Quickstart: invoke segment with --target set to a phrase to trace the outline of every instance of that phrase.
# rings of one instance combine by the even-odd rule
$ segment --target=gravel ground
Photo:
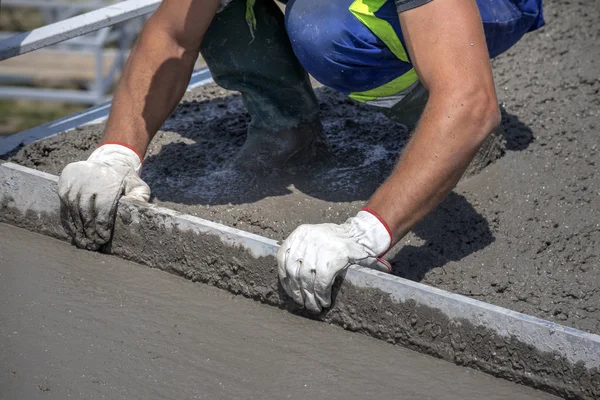
[[[600,178],[597,173],[600,117],[600,45],[600,9],[594,1],[565,2],[554,0],[545,2],[546,27],[525,37],[518,45],[492,62],[499,96],[504,110],[503,126],[506,142],[506,155],[479,174],[461,182],[452,194],[389,254],[397,275],[591,332],[600,334]],[[314,165],[298,167],[267,179],[250,179],[229,169],[230,161],[244,139],[248,116],[244,113],[239,97],[211,85],[189,93],[151,145],[146,159],[143,176],[154,190],[152,202],[281,240],[299,223],[340,222],[360,208],[391,168],[395,156],[406,140],[407,132],[378,113],[355,104],[326,89],[318,89],[324,123],[333,151],[331,159]],[[23,148],[11,157],[13,161],[57,174],[67,162],[83,158],[90,153],[101,136],[102,126],[89,126]]]

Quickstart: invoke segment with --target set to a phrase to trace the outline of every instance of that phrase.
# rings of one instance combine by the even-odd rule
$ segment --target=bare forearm
[[[103,142],[118,142],[131,146],[141,155],[145,154],[148,144],[182,97],[187,85],[205,33],[213,18],[219,5],[220,0],[163,0],[160,6],[147,23],[128,61],[114,98]]]
[[[367,206],[379,214],[388,224],[394,235],[394,243],[400,239],[422,218],[440,203],[454,187],[466,169],[484,140],[498,122],[497,108],[493,105],[485,105],[474,100],[466,104],[452,101],[442,96],[431,96],[420,123],[413,137],[404,151],[393,173],[372,197]],[[464,108],[474,106],[469,110]]]
[[[393,234],[394,243],[404,236],[418,221],[440,203],[458,181],[483,142],[499,122],[500,118],[483,27],[476,0],[447,0],[431,2],[398,15],[411,61],[420,80],[430,93],[427,105],[413,138],[407,146],[394,172],[369,201],[368,206],[378,213],[388,224]]]
[[[140,154],[144,154],[150,141],[184,94],[196,59],[198,55],[198,50],[185,50],[162,30],[154,28],[150,19],[144,30],[127,63],[115,94],[103,142],[120,142],[134,147]]]

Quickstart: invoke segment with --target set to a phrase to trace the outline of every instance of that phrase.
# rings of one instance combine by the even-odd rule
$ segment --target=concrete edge
[[[588,333],[394,276],[352,265],[346,273],[331,313],[319,319],[415,349],[512,380],[572,398],[593,398],[600,393],[600,336]],[[290,308],[281,293],[277,294],[275,255],[279,246],[274,240],[168,209],[152,205],[121,201],[116,224],[112,253],[153,267],[157,267],[277,306]],[[12,163],[1,163],[0,168],[0,222],[6,222],[65,240],[68,239],[60,227],[60,206],[56,190],[57,177]],[[403,330],[413,329],[402,319],[414,313],[421,314],[435,324],[442,324],[449,342],[441,343],[437,335],[424,335],[421,330],[418,338],[403,338]],[[223,256],[242,261],[236,263],[250,266],[254,270],[245,275],[222,268],[218,273],[207,274],[202,264],[211,257],[208,267],[213,270]],[[509,346],[508,361],[517,357],[510,352],[520,348],[526,354],[519,357],[520,367],[498,368],[494,364],[496,351],[509,342],[518,344]],[[479,337],[499,339],[505,343],[477,350],[465,361],[466,346],[478,347],[477,342],[469,343],[468,332],[476,330]],[[379,304],[362,311],[347,298],[347,292],[354,291],[350,297],[358,298],[356,290],[370,293],[370,299],[380,299]],[[178,247],[175,261],[164,256],[165,250],[156,252],[156,246]],[[407,312],[397,311],[391,323],[389,316],[395,304],[402,305]],[[565,369],[550,373],[545,369],[556,360],[561,362],[552,369]],[[456,332],[462,336],[462,344],[455,345]],[[186,247],[190,241],[197,241],[197,247]],[[377,326],[367,324],[367,320],[376,321]],[[193,253],[197,257],[181,261]],[[393,338],[392,324],[398,339]],[[578,376],[589,377],[582,381]]]
[[[275,256],[279,247],[277,241],[254,234],[197,217],[147,203],[143,208],[163,217],[164,227],[168,229],[175,228],[180,231],[187,232],[191,232],[195,234],[209,234],[217,236],[225,245],[233,247],[240,246],[246,250],[255,258]],[[134,216],[133,223],[140,223]],[[129,203],[127,199],[121,203]]]
[[[59,177],[45,172],[22,166],[18,164],[10,162],[4,162],[0,161],[0,167],[2,167],[22,172],[24,174],[36,176],[55,183],[58,183]]]
[[[449,318],[466,320],[477,326],[484,326],[492,329],[502,337],[513,337],[522,342],[533,346],[543,352],[557,352],[574,364],[581,362],[588,368],[600,368],[600,336],[562,325],[508,309],[409,280],[370,269],[354,266],[348,271],[346,278],[356,286],[366,288],[374,288],[389,294],[394,301],[403,302],[413,300],[418,304],[438,309]]]

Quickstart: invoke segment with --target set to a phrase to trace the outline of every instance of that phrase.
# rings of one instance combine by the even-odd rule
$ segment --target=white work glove
[[[67,165],[61,173],[58,184],[58,192],[61,202],[61,221],[65,230],[72,238],[77,247],[93,250],[97,250],[103,245],[110,241],[119,198],[124,195],[128,198],[148,202],[150,195],[150,187],[138,176],[142,164],[140,158],[136,152],[121,144],[104,144],[94,151],[86,161],[75,162]]]
[[[370,210],[361,210],[358,214],[340,225],[330,223],[314,225],[301,225],[282,243],[277,255],[279,279],[287,294],[297,303],[314,312],[318,312],[331,305],[331,289],[335,278],[352,264],[373,268],[385,272],[391,272],[391,265],[380,258],[391,246],[391,233],[386,224]]]

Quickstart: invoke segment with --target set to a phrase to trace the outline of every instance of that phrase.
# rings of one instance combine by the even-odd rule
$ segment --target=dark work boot
[[[319,116],[319,107],[307,74],[293,53],[285,28],[283,13],[272,0],[256,0],[254,11],[256,22],[256,29],[252,33],[246,19],[246,0],[235,0],[215,17],[204,37],[201,52],[216,83],[224,88],[241,92],[246,107],[251,117],[246,140],[236,160],[237,166],[246,169],[266,169],[280,167],[291,161],[311,160],[325,152],[325,138]]]
[[[399,102],[389,109],[380,109],[380,111],[393,121],[403,124],[411,131],[415,129],[426,105],[429,93],[419,81],[414,88]]]

